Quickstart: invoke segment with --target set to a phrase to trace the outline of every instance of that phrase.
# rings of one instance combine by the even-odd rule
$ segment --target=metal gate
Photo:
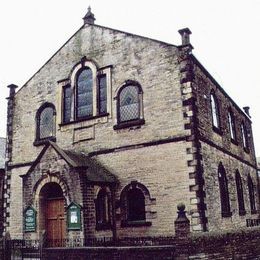
[[[3,250],[2,251],[2,256],[4,256],[0,259],[7,260],[38,260],[42,259],[42,243],[40,243],[40,240],[27,240],[15,239],[13,240],[3,240],[2,245]]]

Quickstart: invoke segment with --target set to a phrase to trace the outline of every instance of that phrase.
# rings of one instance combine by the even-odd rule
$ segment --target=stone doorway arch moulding
[[[36,211],[37,213],[38,211],[37,218],[37,230],[36,228],[37,237],[40,238],[42,234],[42,230],[40,227],[40,208],[41,192],[43,187],[51,183],[55,183],[59,185],[62,191],[64,198],[64,200],[67,206],[70,204],[70,200],[69,198],[67,184],[57,176],[56,175],[52,175],[48,174],[43,176],[42,177],[36,184],[34,188],[33,199],[33,205]]]

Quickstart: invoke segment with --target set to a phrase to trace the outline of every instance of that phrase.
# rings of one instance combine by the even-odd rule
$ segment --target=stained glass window
[[[90,68],[84,68],[80,73],[77,78],[77,100],[76,98],[77,103],[76,112],[77,118],[80,118],[89,116],[93,115],[93,77],[92,72]]]
[[[68,85],[64,87],[63,92],[63,103],[64,101],[63,108],[63,119],[64,123],[70,122],[71,116],[71,109],[72,93],[71,87],[72,86]]]
[[[140,115],[140,108],[139,99],[138,88],[135,86],[130,85],[123,88],[120,93],[119,100],[119,121],[121,122],[128,121],[136,119],[139,119]]]
[[[103,75],[99,77],[99,93],[98,98],[99,114],[102,114],[107,112],[107,80],[106,75]]]
[[[51,106],[47,106],[40,112],[38,120],[38,135],[39,139],[42,139],[54,136],[55,134],[55,127],[54,114],[55,112],[53,107]]]

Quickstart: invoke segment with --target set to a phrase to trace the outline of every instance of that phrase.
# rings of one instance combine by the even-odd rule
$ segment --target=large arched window
[[[241,177],[239,171],[236,171],[235,176],[236,185],[237,195],[238,205],[239,211],[239,215],[245,215],[246,211],[245,213],[244,197],[243,192],[243,187]]]
[[[228,183],[225,170],[222,164],[223,163],[220,163],[218,169],[218,176],[220,193],[220,197],[221,207],[222,217],[227,217],[231,216],[230,206],[229,195],[228,187]]]
[[[256,212],[255,196],[254,186],[253,183],[252,179],[250,175],[248,175],[248,186],[249,198],[250,202],[251,214],[255,214]]]
[[[78,121],[92,120],[99,121],[99,117],[111,117],[112,111],[112,92],[111,94],[112,86],[111,87],[112,81],[111,75],[112,67],[111,65],[100,68],[98,66],[95,62],[88,59],[84,56],[79,63],[74,66],[69,77],[58,81],[60,90],[61,104],[61,113],[57,116],[61,126],[64,124],[78,123]]]
[[[99,229],[105,229],[110,227],[110,198],[108,193],[105,189],[101,189],[98,194],[97,196],[96,203],[96,228]]]
[[[211,92],[210,99],[211,105],[212,121],[214,127],[218,129],[220,128],[220,124],[219,111],[219,106],[218,101],[214,93],[215,92]]]
[[[233,112],[229,109],[228,114],[229,129],[230,133],[231,140],[236,140],[236,134],[235,125],[235,121]]]
[[[54,105],[50,103],[45,103],[47,104],[42,105],[37,112],[36,117],[36,142],[39,141],[50,140],[54,140],[55,134],[55,117],[56,113]]]
[[[91,116],[93,115],[93,77],[91,69],[87,67],[84,67],[84,68],[80,70],[76,78],[76,118],[78,119]]]

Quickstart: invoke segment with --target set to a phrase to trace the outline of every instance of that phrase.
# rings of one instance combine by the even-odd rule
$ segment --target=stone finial
[[[185,205],[183,203],[179,203],[177,206],[178,212],[177,211],[178,215],[178,216],[176,220],[178,222],[184,222],[189,221],[187,217],[186,216]]]
[[[190,43],[190,34],[192,33],[189,28],[183,28],[185,29],[181,29],[177,32],[179,32],[182,38],[182,46],[189,45]]]
[[[89,5],[87,14],[83,17],[84,23],[85,24],[94,24],[95,20],[96,20],[93,13],[91,12],[91,8]]]
[[[15,94],[15,89],[19,87],[18,86],[14,84],[11,84],[7,86],[10,90],[9,93],[9,98],[13,98]]]
[[[177,205],[178,213],[177,211],[178,215],[177,218],[174,223],[175,225],[175,234],[178,239],[186,239],[190,233],[190,222],[188,218],[186,216],[185,205],[182,203],[181,203]]]
[[[250,113],[249,114],[250,107],[248,106],[244,106],[246,107],[243,107],[244,112],[251,118]]]

